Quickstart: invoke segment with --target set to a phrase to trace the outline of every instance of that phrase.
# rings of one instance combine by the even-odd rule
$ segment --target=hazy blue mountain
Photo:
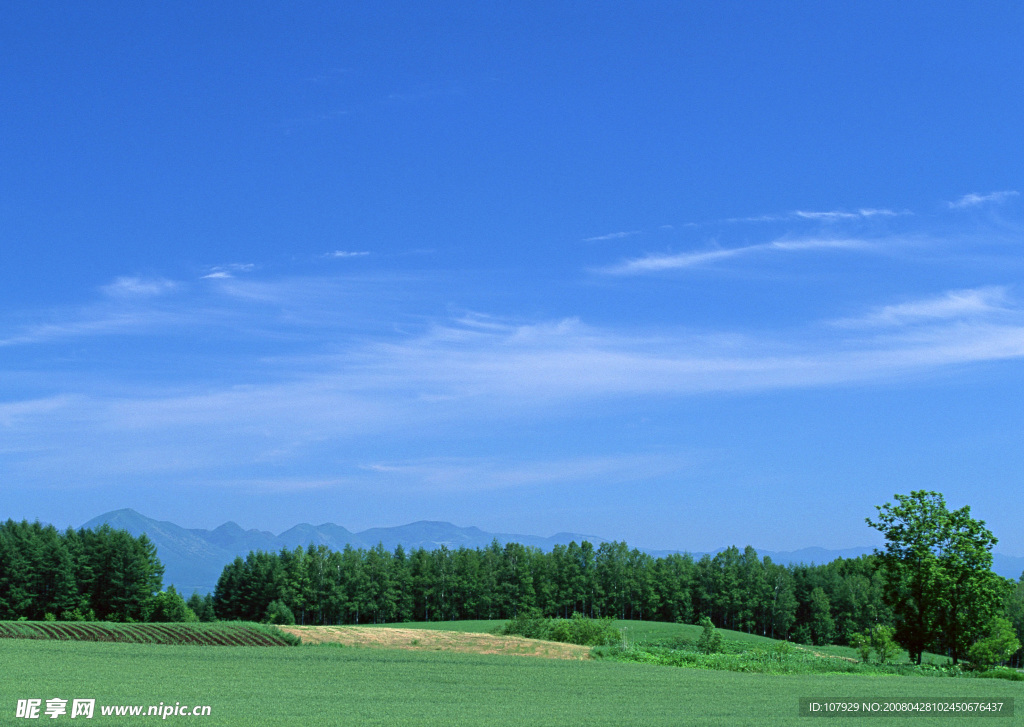
[[[791,551],[774,552],[770,551],[758,551],[759,556],[763,557],[767,556],[771,558],[773,562],[783,564],[804,564],[808,565],[815,564],[819,565],[827,563],[839,558],[856,558],[862,555],[873,553],[874,549],[866,546],[846,549],[831,550],[818,547],[812,547]]]
[[[254,550],[275,550],[279,549],[278,537],[267,531],[260,531],[255,529],[245,530],[233,522],[227,522],[211,531],[199,529],[191,529],[190,531],[214,545],[232,552],[241,551],[248,552]]]
[[[570,533],[560,533],[549,538],[512,534],[491,534],[474,527],[466,528],[443,522],[423,521],[395,527],[374,528],[356,534],[339,525],[328,523],[319,525],[299,524],[279,535],[254,529],[245,530],[234,522],[228,522],[212,530],[186,529],[169,522],[153,520],[129,508],[100,515],[82,526],[92,529],[104,523],[126,530],[135,536],[145,533],[156,546],[159,558],[165,567],[164,585],[172,584],[187,597],[194,591],[202,593],[212,592],[223,567],[237,557],[244,557],[251,551],[260,550],[274,552],[288,548],[324,545],[333,550],[343,550],[348,543],[357,548],[371,548],[380,543],[391,552],[399,543],[407,550],[418,548],[434,549],[444,545],[450,549],[486,547],[496,538],[502,544],[513,541],[549,550],[555,545],[587,539],[596,545],[604,540],[596,537]]]
[[[172,584],[187,597],[194,591],[205,593],[212,590],[224,566],[234,558],[233,552],[220,547],[202,536],[210,531],[192,531],[169,522],[152,520],[130,509],[123,509],[100,515],[81,526],[88,529],[96,528],[105,523],[116,529],[123,529],[136,537],[144,533],[156,545],[158,557],[165,567],[164,586]]]
[[[145,533],[157,548],[158,556],[165,567],[164,585],[172,584],[187,597],[194,591],[202,593],[212,592],[223,567],[237,557],[244,557],[252,550],[276,552],[280,549],[324,545],[333,550],[343,550],[346,544],[359,548],[371,548],[380,543],[391,552],[400,543],[407,551],[418,548],[433,549],[444,546],[450,549],[488,547],[495,538],[501,544],[515,542],[549,551],[555,546],[586,540],[597,546],[606,540],[599,537],[573,533],[559,533],[550,537],[487,532],[475,527],[461,527],[438,521],[421,521],[401,526],[371,529],[354,533],[339,525],[328,523],[319,525],[299,524],[279,535],[254,529],[246,530],[231,521],[211,530],[183,528],[170,522],[150,519],[128,508],[100,515],[84,524],[84,528],[94,528],[106,523],[116,528],[123,528],[135,536]],[[813,547],[787,552],[758,551],[759,556],[770,556],[773,562],[784,564],[810,563],[823,564],[840,557],[851,558],[873,551],[868,547],[833,550]],[[1024,570],[1024,558],[994,554],[994,570],[999,574],[1016,580]],[[683,551],[649,550],[650,554],[656,557]],[[699,559],[704,553],[697,552],[690,554]]]
[[[370,547],[381,543],[388,550],[393,550],[400,542],[406,550],[422,547],[429,550],[444,546],[450,549],[462,547],[473,548],[486,548],[496,539],[502,545],[512,541],[550,551],[555,544],[567,544],[572,541],[580,542],[585,539],[596,545],[606,540],[595,536],[570,533],[560,533],[548,538],[521,534],[488,533],[476,527],[461,527],[442,521],[419,521],[407,525],[384,528],[374,528],[357,533],[358,537]]]
[[[306,548],[311,543],[315,546],[324,545],[333,550],[342,550],[349,544],[356,548],[364,548],[372,546],[345,528],[331,523],[327,523],[317,526],[306,524],[299,524],[277,536],[279,542],[278,549],[283,546],[292,549],[296,547]]]

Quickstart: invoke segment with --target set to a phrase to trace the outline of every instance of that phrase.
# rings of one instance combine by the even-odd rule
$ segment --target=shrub
[[[699,623],[704,629],[697,643],[697,647],[700,652],[705,654],[709,654],[721,652],[722,648],[722,636],[718,632],[708,616],[704,616]]]
[[[593,646],[612,645],[622,640],[621,632],[613,626],[611,618],[599,619],[590,619],[577,612],[569,619],[556,619],[551,623],[547,638],[550,640],[587,646]]]
[[[549,639],[550,623],[552,619],[546,619],[535,613],[527,612],[520,612],[505,625],[499,632],[503,635],[517,635],[525,638],[544,639]]]
[[[577,612],[569,619],[550,619],[541,617],[535,614],[520,614],[510,620],[499,632],[504,635],[516,635],[528,638],[542,639],[587,646],[610,645],[621,641],[621,632],[613,626],[613,619],[591,619]]]
[[[888,663],[899,651],[899,647],[894,638],[895,631],[892,627],[883,625],[876,625],[871,631],[870,636],[871,646],[876,651],[880,664]]]
[[[863,663],[869,663],[872,647],[869,629],[863,633],[854,633],[849,638],[849,643],[858,653]]]
[[[968,652],[968,657],[977,669],[987,669],[1006,661],[1022,646],[1015,633],[1012,625],[1007,619],[1000,617],[994,617],[988,628],[988,635],[971,646]]]
[[[294,615],[288,606],[278,599],[269,604],[266,612],[265,621],[268,623],[278,625],[291,625],[295,624],[295,620]]]

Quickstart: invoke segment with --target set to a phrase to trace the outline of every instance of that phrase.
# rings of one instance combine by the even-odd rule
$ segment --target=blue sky
[[[1024,399],[1024,185],[1023,10],[1018,3],[401,3],[15,4],[6,8],[0,47],[0,468],[5,516],[74,525],[121,506],[191,527],[213,527],[227,520],[278,532],[298,522],[335,522],[355,530],[433,518],[500,532],[583,532],[654,548],[710,549],[734,543],[775,550],[879,544],[864,520],[895,493],[934,488],[988,522],[1005,554],[1023,555]]]

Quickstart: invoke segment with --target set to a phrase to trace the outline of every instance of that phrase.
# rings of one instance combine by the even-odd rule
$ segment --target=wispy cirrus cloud
[[[584,238],[583,242],[595,242],[615,240],[626,238],[642,234],[642,231],[638,230],[634,230],[630,231],[622,231],[609,233],[602,235]]]
[[[910,213],[905,211],[899,212],[887,209],[862,208],[854,212],[840,211],[805,211],[799,210],[792,213],[795,218],[831,222],[861,219],[875,217],[894,217]]]
[[[949,208],[954,209],[961,209],[973,207],[989,203],[1000,203],[1019,195],[1019,192],[1012,190],[1006,190],[983,194],[971,193],[963,196],[957,200],[947,203]]]
[[[146,278],[130,276],[117,277],[112,283],[101,287],[101,291],[106,295],[113,298],[143,298],[161,296],[178,288],[180,283],[162,278]]]
[[[228,279],[234,277],[234,273],[243,272],[252,272],[256,266],[251,263],[230,263],[232,264],[221,265],[210,268],[207,274],[201,276],[201,279]]]
[[[599,269],[597,272],[613,275],[632,275],[690,268],[727,259],[776,252],[818,251],[827,250],[868,250],[877,246],[868,241],[850,238],[807,238],[803,239],[781,239],[767,243],[728,248],[719,248],[674,254],[653,254],[625,261],[616,265]]]
[[[909,210],[902,210],[898,211],[884,208],[860,208],[854,211],[842,210],[828,210],[824,211],[804,210],[796,210],[788,213],[756,215],[750,216],[726,218],[719,222],[732,224],[741,223],[774,223],[790,221],[811,221],[831,223],[847,221],[863,220],[877,217],[882,218],[908,216],[914,214]]]
[[[171,327],[180,327],[185,321],[178,312],[149,308],[135,308],[113,309],[100,306],[57,316],[55,320],[23,325],[5,335],[0,335],[0,347],[47,343],[66,339],[138,333],[156,329],[166,330]]]
[[[980,362],[1024,359],[1024,310],[1002,287],[951,291],[867,309],[862,317],[838,326],[812,323],[792,329],[690,330],[667,327],[648,332],[589,325],[576,318],[517,323],[498,316],[464,314],[411,334],[391,332],[347,338],[322,315],[304,316],[323,327],[320,336],[337,342],[334,350],[244,361],[247,373],[200,384],[198,380],[126,392],[120,380],[84,379],[57,395],[10,400],[0,407],[0,426],[7,426],[6,442],[27,452],[51,452],[55,468],[72,466],[100,477],[105,469],[195,473],[226,467],[280,466],[302,462],[314,452],[321,456],[371,440],[410,440],[523,419],[536,422],[620,400],[663,402],[665,398],[749,391],[777,391],[886,383]],[[436,475],[440,486],[467,487],[476,479],[505,486],[545,481],[543,470],[527,476],[498,465],[440,472],[396,470],[392,474],[428,480]],[[371,469],[409,466],[409,462],[370,461]],[[221,368],[241,371],[229,357]],[[233,319],[232,329],[244,329],[245,319]],[[118,456],[93,457],[114,448]],[[564,478],[570,468],[554,467]]]
[[[432,327],[419,335],[359,344],[335,355],[268,360],[267,378],[275,383],[238,385],[180,396],[97,398],[92,404],[108,424],[133,431],[176,426],[221,428],[225,431],[257,431],[278,441],[297,435],[328,438],[420,426],[432,421],[516,416],[515,412],[563,407],[566,400],[599,400],[609,397],[707,394],[717,392],[818,387],[875,381],[953,365],[1024,357],[1024,310],[999,296],[998,291],[970,293],[956,291],[913,303],[902,303],[870,311],[863,320],[923,321],[931,324],[883,332],[850,325],[843,337],[816,334],[814,327],[791,331],[664,331],[645,336],[585,324],[575,318],[517,325],[491,318],[489,326],[464,325],[458,321]],[[29,408],[24,413],[45,416],[46,411]]]
[[[978,288],[947,291],[941,295],[884,306],[875,309],[860,317],[841,319],[832,323],[844,327],[888,327],[928,322],[974,319],[1012,312],[1013,308],[1005,286],[989,286]]]
[[[368,256],[370,253],[367,251],[354,251],[336,250],[325,254],[321,257],[333,259],[343,259]]]

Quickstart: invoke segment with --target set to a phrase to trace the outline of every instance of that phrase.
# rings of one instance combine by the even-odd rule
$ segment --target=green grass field
[[[96,715],[88,724],[131,724],[151,721],[99,716],[100,705],[210,704],[209,717],[168,717],[170,723],[229,726],[264,725],[610,725],[754,725],[849,724],[848,718],[799,718],[798,699],[878,701],[937,699],[1003,700],[1024,693],[1019,684],[995,680],[827,675],[773,676],[607,662],[578,662],[502,656],[370,649],[213,647],[4,639],[0,644],[0,724],[14,723],[17,699],[97,699]],[[945,725],[973,723],[973,719],[915,717],[871,718],[868,724]],[[980,723],[1024,725],[1022,716]]]

